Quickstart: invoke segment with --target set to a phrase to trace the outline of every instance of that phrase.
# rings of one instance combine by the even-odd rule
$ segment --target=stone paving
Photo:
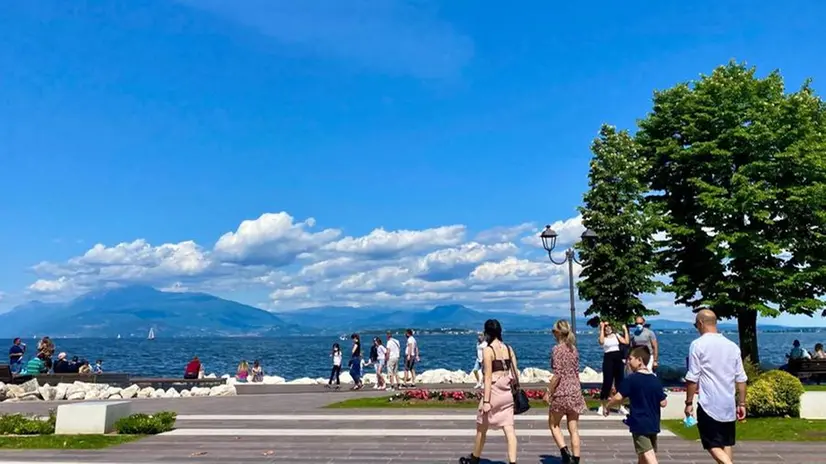
[[[472,447],[473,410],[341,410],[320,408],[328,403],[355,396],[374,395],[374,392],[344,393],[323,393],[319,392],[213,398],[132,401],[134,411],[174,410],[180,414],[176,432],[100,451],[0,451],[0,464],[95,463],[454,463]],[[591,416],[581,422],[583,446],[582,462],[599,464],[636,462],[632,444],[624,425],[615,418],[604,419]],[[736,462],[761,464],[778,462],[802,464],[826,463],[826,446],[822,443],[760,443],[748,442],[736,447]],[[557,451],[549,435],[542,410],[534,410],[518,418],[519,463],[559,463]],[[659,461],[663,463],[707,463],[712,461],[698,443],[664,436],[660,441]],[[489,463],[503,463],[505,456],[505,442],[500,432],[491,432],[485,452]],[[43,413],[56,404],[36,403],[0,405],[0,412],[22,412]]]

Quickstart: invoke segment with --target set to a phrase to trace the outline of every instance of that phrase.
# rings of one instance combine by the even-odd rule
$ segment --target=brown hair
[[[556,322],[553,327],[553,332],[555,332],[557,340],[561,343],[563,343],[570,348],[574,348],[576,344],[576,336],[571,330],[570,324],[567,320],[561,319]]]
[[[641,360],[643,364],[647,366],[651,358],[651,354],[649,348],[646,346],[638,346],[631,350],[629,356],[637,358]]]

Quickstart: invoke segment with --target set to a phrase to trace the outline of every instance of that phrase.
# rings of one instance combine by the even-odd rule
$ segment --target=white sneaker
[[[604,410],[603,406],[599,406],[597,413],[599,416],[604,417]]]
[[[619,413],[623,415],[627,415],[630,414],[629,410],[624,406],[620,406],[619,411]]]
[[[481,383],[477,383],[474,388],[476,389],[480,389],[482,388],[482,384]]]

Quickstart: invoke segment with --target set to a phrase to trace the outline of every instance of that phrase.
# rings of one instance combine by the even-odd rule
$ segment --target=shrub
[[[788,373],[777,370],[773,370],[760,375],[749,387],[747,398],[747,407],[750,415],[754,417],[799,417],[800,409],[800,398],[805,391],[799,379]]]
[[[747,383],[750,385],[758,379],[762,373],[760,366],[752,361],[750,357],[748,357],[743,360],[743,364],[744,370],[748,378]]]
[[[55,430],[56,418],[54,411],[50,411],[49,417],[45,420],[41,418],[33,416],[27,416],[20,414],[0,415],[0,435],[43,435],[54,434]]]
[[[177,413],[166,411],[152,415],[142,414],[135,414],[120,419],[116,422],[115,427],[119,434],[148,435],[152,435],[167,432],[174,428]]]

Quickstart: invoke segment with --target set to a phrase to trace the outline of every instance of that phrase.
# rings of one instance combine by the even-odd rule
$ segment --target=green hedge
[[[56,421],[56,417],[54,411],[50,411],[49,417],[44,420],[38,417],[16,414],[0,415],[0,435],[43,435],[54,434]]]
[[[747,407],[750,417],[800,417],[800,401],[805,389],[798,378],[784,371],[772,370],[761,375],[748,386]]]
[[[152,435],[167,432],[173,429],[176,419],[176,413],[165,411],[153,415],[141,414],[136,414],[120,419],[116,422],[115,427],[119,434],[148,435]]]

